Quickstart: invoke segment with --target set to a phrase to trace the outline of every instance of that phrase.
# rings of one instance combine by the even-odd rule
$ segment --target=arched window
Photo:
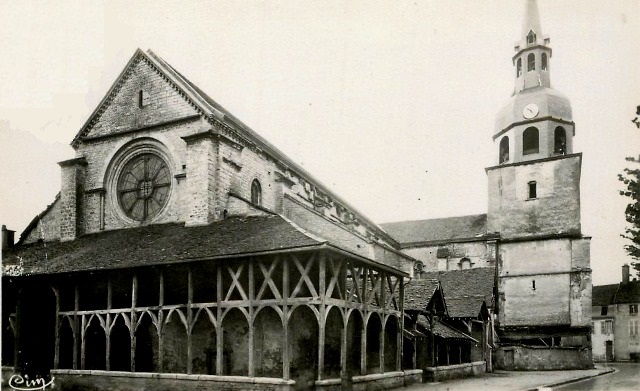
[[[506,136],[501,139],[499,149],[499,163],[501,164],[509,161],[509,138]]]
[[[528,44],[532,44],[536,42],[536,34],[532,31],[534,30],[530,30],[527,36],[527,42]]]
[[[548,68],[548,58],[546,53],[543,53],[541,56],[541,69],[543,70],[547,70]]]
[[[539,152],[539,142],[538,129],[534,127],[528,127],[523,133],[523,155],[534,154]]]
[[[470,259],[465,257],[460,260],[460,268],[463,270],[470,269],[472,265]]]
[[[567,153],[566,140],[566,132],[564,128],[560,126],[555,128],[554,137],[554,153],[559,154],[563,154],[563,155]]]
[[[520,77],[522,74],[522,59],[520,58],[518,58],[517,63],[517,72],[516,77]]]
[[[256,205],[262,205],[261,188],[259,181],[257,179],[252,182],[251,187],[251,202]]]
[[[528,65],[527,67],[527,71],[534,71],[535,69],[535,55],[532,53],[530,53],[527,58]]]

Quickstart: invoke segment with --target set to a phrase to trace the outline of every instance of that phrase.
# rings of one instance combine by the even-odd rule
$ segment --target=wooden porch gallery
[[[242,257],[104,271],[82,272],[48,277],[55,296],[55,342],[53,364],[55,370],[119,371],[279,378],[312,384],[315,380],[338,379],[347,375],[362,375],[402,370],[403,278],[401,272],[333,248],[309,251],[293,251]]]

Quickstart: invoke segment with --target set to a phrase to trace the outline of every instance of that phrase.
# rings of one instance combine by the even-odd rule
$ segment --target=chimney
[[[629,266],[628,264],[624,264],[622,267],[622,284],[628,284],[630,279]]]
[[[84,182],[85,168],[87,163],[84,157],[80,157],[57,163],[61,166],[61,175],[62,173],[60,202],[61,206],[60,223],[60,235],[61,241],[66,241],[73,240],[81,234],[82,220],[82,199],[84,191]]]
[[[2,250],[5,250],[14,246],[14,235],[15,231],[6,229],[6,225],[2,225],[2,229],[1,246]]]

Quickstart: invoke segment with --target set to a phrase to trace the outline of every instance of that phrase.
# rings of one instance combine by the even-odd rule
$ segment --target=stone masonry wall
[[[49,241],[55,240],[60,238],[60,224],[59,220],[60,216],[60,201],[56,200],[46,214],[42,216],[35,227],[31,230],[26,238],[23,238],[23,243],[28,244],[36,242],[40,240]]]
[[[581,231],[580,220],[580,177],[581,155],[570,155],[556,160],[501,167],[488,170],[488,189],[489,201],[487,231],[500,233],[502,239],[530,237],[546,235],[567,234],[579,235]],[[528,199],[528,184],[532,181],[537,182],[537,198]]]
[[[198,114],[195,108],[188,103],[173,86],[148,64],[143,60],[139,60],[136,64],[129,68],[129,72],[116,88],[117,93],[109,102],[86,137],[94,137],[147,127],[171,121],[188,116]],[[139,105],[139,91],[144,91],[146,95],[143,107]]]

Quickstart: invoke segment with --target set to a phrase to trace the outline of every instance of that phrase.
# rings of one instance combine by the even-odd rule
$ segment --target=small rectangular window
[[[608,314],[608,307],[606,306],[602,306],[601,309],[601,315],[603,315],[603,316]]]
[[[533,199],[537,198],[537,183],[534,181],[528,183],[528,197],[529,199]]]
[[[629,314],[636,315],[638,314],[638,305],[636,304],[631,304],[633,305],[629,305]]]
[[[638,321],[636,320],[630,320],[629,323],[629,335],[633,337],[637,336],[638,334]]]

